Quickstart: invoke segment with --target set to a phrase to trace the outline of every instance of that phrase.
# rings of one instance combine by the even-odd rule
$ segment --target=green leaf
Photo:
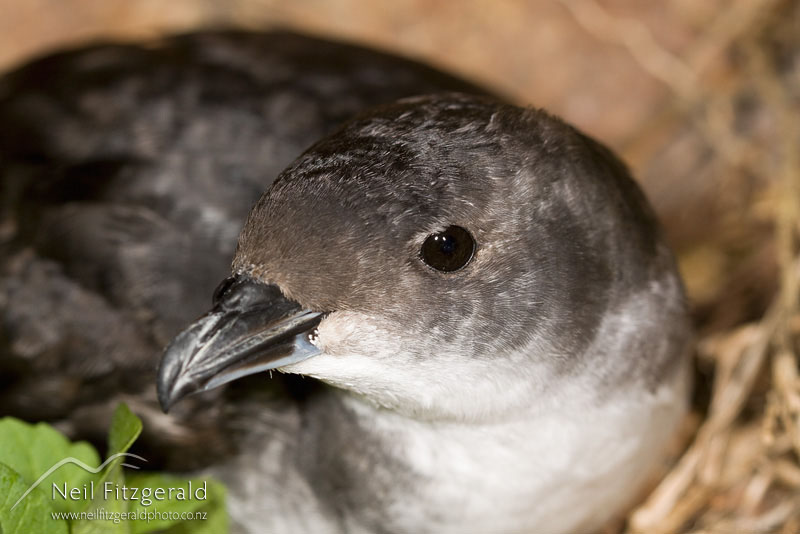
[[[70,531],[66,520],[55,518],[51,515],[54,511],[45,493],[38,489],[31,492],[12,511],[11,509],[28,488],[29,484],[22,475],[4,463],[0,463],[0,533],[4,532],[9,534],[22,533],[53,534],[66,534]]]
[[[142,422],[136,415],[132,413],[126,404],[120,403],[113,414],[111,426],[109,432],[108,442],[109,442],[107,455],[110,456],[117,453],[127,452],[128,450],[138,437],[142,430]]]
[[[0,419],[0,534],[32,533],[51,534],[143,534],[157,531],[168,534],[222,534],[228,532],[228,519],[225,506],[225,487],[213,480],[189,479],[154,473],[139,474],[131,471],[127,481],[121,465],[127,458],[115,455],[126,453],[142,431],[142,422],[122,403],[117,407],[110,427],[108,453],[110,460],[104,469],[95,475],[74,464],[81,463],[91,470],[99,468],[100,460],[94,448],[85,442],[72,443],[54,429],[43,423],[35,425],[11,418]],[[113,487],[139,488],[138,500],[125,499],[113,492],[107,497],[104,491],[106,482]],[[96,515],[92,519],[53,519],[51,513],[63,511]],[[143,506],[141,497],[153,498],[160,487],[163,498]],[[119,514],[137,514],[137,519],[121,519]],[[181,513],[195,515],[191,520],[180,520]],[[82,496],[91,494],[93,488],[94,500]],[[175,488],[185,488],[182,495]],[[189,491],[190,481],[192,485],[191,499]],[[169,488],[173,488],[173,495],[169,495]],[[19,499],[19,506],[11,509]],[[173,519],[164,515],[173,513]],[[107,519],[115,515],[116,521]]]
[[[117,499],[113,493],[106,499],[102,484],[97,487],[95,498],[87,507],[86,512],[96,514],[93,519],[83,519],[72,522],[71,534],[131,534],[131,522],[127,520],[122,520],[120,514],[128,511],[128,503],[121,499]],[[117,466],[107,473],[105,482],[117,485],[123,485],[125,478],[121,467]]]
[[[96,450],[86,442],[70,443],[68,439],[51,427],[43,423],[34,425],[9,417],[0,420],[0,462],[11,468],[20,475],[22,483],[26,484],[26,488],[36,483],[42,475],[62,461],[71,459],[92,468],[99,467],[100,460]],[[77,489],[81,494],[97,476],[72,463],[64,463],[36,485],[51,499],[51,506],[58,511],[80,511],[85,505],[85,500],[81,498],[73,498],[68,494],[69,490]],[[67,494],[66,499],[54,490],[54,485]]]
[[[101,495],[95,495],[95,500],[101,497],[103,485],[116,471],[122,469],[120,465],[126,460],[121,454],[127,452],[142,432],[142,420],[135,416],[125,403],[119,403],[111,420],[111,427],[108,432],[108,451],[107,458],[111,458],[115,455],[119,455],[110,462],[100,475],[95,484]]]
[[[222,484],[212,479],[194,478],[190,479],[155,473],[144,473],[140,474],[129,474],[126,485],[139,488],[141,499],[137,501],[132,501],[130,511],[138,514],[151,515],[149,520],[131,522],[132,534],[142,534],[164,530],[165,534],[195,533],[200,534],[223,534],[228,532],[228,519],[225,503],[226,490]],[[189,514],[183,517],[193,517],[184,521],[179,520],[180,514]],[[172,514],[175,519],[170,519],[164,514]],[[169,495],[169,489],[173,489],[172,496]],[[182,494],[177,489],[185,489]],[[160,517],[155,517],[157,512]]]
[[[125,485],[125,477],[121,465],[125,460],[125,456],[119,456],[110,462],[96,482],[96,491],[94,501],[89,503],[84,511],[97,514],[101,512],[118,517],[122,514],[127,513],[129,509],[129,502],[118,497],[115,491],[106,496],[105,489],[106,482],[110,484],[112,488]],[[107,457],[111,458],[122,453],[126,453],[141,433],[142,429],[142,421],[122,402],[117,407],[113,415],[108,437],[108,448]],[[83,520],[73,523],[72,534],[127,534],[131,532],[131,526],[137,522],[126,520],[116,522],[96,518],[92,520]]]

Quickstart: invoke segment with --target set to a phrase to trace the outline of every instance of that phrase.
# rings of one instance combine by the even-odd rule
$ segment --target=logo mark
[[[95,474],[100,472],[111,462],[117,458],[121,457],[126,458],[131,457],[146,462],[146,459],[135,454],[122,452],[112,455],[96,468],[93,468],[79,460],[73,457],[68,457],[59,461],[51,467],[32,484],[15,503],[10,510],[14,510],[19,503],[45,479],[51,474],[63,466],[69,464],[76,465],[88,472]],[[140,467],[130,464],[124,462],[119,465],[135,469]]]

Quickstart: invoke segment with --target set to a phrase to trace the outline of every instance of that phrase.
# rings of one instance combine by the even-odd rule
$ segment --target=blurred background
[[[100,40],[139,41],[204,27],[289,28],[318,35],[353,41],[418,59],[483,84],[518,103],[546,108],[614,148],[631,167],[652,201],[677,252],[690,295],[698,332],[698,389],[696,408],[665,479],[623,527],[638,532],[800,532],[800,380],[797,373],[798,289],[797,235],[800,218],[800,2],[793,0],[675,0],[652,2],[629,0],[396,0],[388,3],[365,0],[24,0],[0,0],[0,72],[46,52]]]
[[[520,104],[544,107],[610,145],[623,156],[647,190],[667,228],[672,244],[678,249],[699,319],[717,328],[757,317],[765,308],[776,281],[774,255],[760,232],[772,223],[766,202],[774,193],[782,144],[790,145],[780,127],[798,108],[781,109],[796,104],[796,94],[779,96],[780,85],[797,89],[800,10],[796,1],[758,0],[676,0],[653,2],[626,0],[466,0],[455,2],[408,0],[375,3],[364,0],[174,0],[167,2],[156,0],[0,0],[0,71],[48,51],[108,39],[137,41],[204,27],[288,28],[362,43],[416,58],[484,84]],[[734,291],[738,297],[723,310],[718,308],[717,298]]]

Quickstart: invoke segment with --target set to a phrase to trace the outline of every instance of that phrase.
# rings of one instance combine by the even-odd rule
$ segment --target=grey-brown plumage
[[[642,484],[686,406],[688,326],[681,282],[648,205],[624,167],[607,149],[545,113],[463,93],[476,89],[415,64],[352,48],[284,34],[223,33],[176,38],[155,49],[101,47],[45,60],[10,75],[0,83],[0,170],[3,176],[2,350],[3,410],[61,421],[74,436],[93,432],[84,425],[123,394],[146,419],[146,457],[167,456],[168,466],[188,457],[227,483],[234,527],[241,532],[589,532],[624,505]],[[272,367],[302,378],[267,382],[265,374],[176,403],[189,394]],[[159,399],[172,415],[156,414],[152,387],[154,355],[174,334],[158,375]],[[209,312],[177,334],[199,312],[232,256],[234,273],[216,292]],[[359,109],[410,93],[439,92],[366,110],[334,131],[334,125]],[[435,256],[460,251],[454,267],[445,269],[422,251],[433,237]],[[272,176],[312,140],[332,131],[290,164],[271,188]],[[244,215],[265,188],[243,227]],[[62,82],[38,88],[44,78]]]
[[[228,271],[237,236],[248,210],[278,173],[306,147],[359,110],[404,96],[444,90],[480,91],[472,85],[414,62],[358,47],[282,32],[256,33],[225,31],[178,36],[145,45],[100,44],[57,54],[30,63],[0,77],[0,415],[15,415],[31,420],[63,421],[63,428],[78,437],[103,436],[108,409],[125,393],[129,402],[140,402],[144,391],[151,407],[156,367],[163,346],[187,323],[203,312],[217,283]],[[206,421],[189,433],[173,425],[175,420],[160,420],[149,437],[156,440],[176,438],[187,444],[216,442]],[[156,445],[150,456],[172,449]],[[176,453],[178,462],[192,454]],[[204,406],[208,415],[219,408]],[[177,411],[193,412],[189,405]]]
[[[333,386],[276,412],[265,408],[260,417],[298,416],[279,438],[270,434],[271,423],[252,426],[240,454],[210,471],[229,483],[231,508],[242,531],[345,532],[594,532],[637,493],[687,406],[688,322],[682,287],[674,262],[647,202],[623,165],[604,147],[542,111],[515,107],[490,98],[451,93],[405,99],[362,114],[316,144],[291,164],[254,206],[239,237],[232,277],[219,288],[212,309],[178,336],[165,353],[159,377],[159,397],[165,409],[190,393],[270,368],[315,378]],[[441,255],[455,254],[459,243],[470,249],[455,269],[448,268],[422,253],[431,238],[441,239]]]

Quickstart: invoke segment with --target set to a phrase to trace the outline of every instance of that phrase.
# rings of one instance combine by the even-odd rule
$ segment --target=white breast
[[[394,532],[493,533],[579,534],[593,531],[630,504],[642,487],[687,408],[688,381],[684,366],[669,383],[664,383],[656,392],[623,390],[601,404],[592,406],[575,400],[582,394],[579,386],[569,393],[571,400],[565,406],[534,417],[489,425],[425,424],[388,414],[377,419],[369,406],[358,407],[362,416],[370,418],[376,432],[405,437],[396,449],[419,475],[420,485],[393,505],[389,529]],[[348,531],[359,532],[358,525],[353,524]]]
[[[353,396],[346,401],[364,426],[391,442],[393,454],[414,473],[417,484],[405,491],[395,493],[395,500],[385,512],[387,532],[408,533],[477,533],[589,534],[620,512],[636,497],[686,410],[689,382],[685,365],[656,391],[624,389],[600,404],[580,401],[589,395],[577,385],[540,411],[534,407],[532,416],[491,424],[422,423],[372,406]],[[368,532],[352,517],[344,516],[344,526],[322,509],[310,484],[285,460],[286,444],[274,431],[263,436],[264,444],[258,453],[241,456],[214,470],[214,475],[231,484],[228,497],[229,510],[235,521],[233,532],[252,534],[271,532],[315,533],[340,532],[342,525],[348,533]]]

